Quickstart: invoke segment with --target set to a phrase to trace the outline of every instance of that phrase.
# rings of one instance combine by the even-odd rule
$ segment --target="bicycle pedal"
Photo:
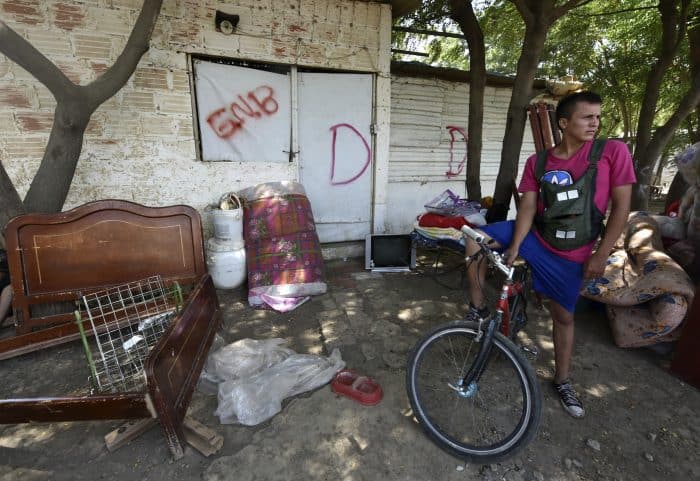
[[[523,352],[528,355],[534,358],[535,358],[539,355],[539,351],[537,347],[533,346],[521,345],[520,347]]]

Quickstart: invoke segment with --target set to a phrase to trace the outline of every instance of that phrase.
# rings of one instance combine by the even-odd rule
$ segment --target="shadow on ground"
[[[700,478],[697,454],[700,450],[700,392],[667,373],[663,358],[647,350],[622,350],[614,346],[603,312],[591,307],[578,314],[574,375],[587,409],[586,419],[574,420],[564,413],[548,387],[554,369],[549,316],[530,307],[530,321],[519,341],[539,347],[540,355],[533,361],[545,398],[541,428],[535,440],[511,460],[491,465],[467,465],[435,448],[412,419],[404,388],[405,363],[408,352],[421,333],[437,324],[459,318],[465,310],[465,297],[460,285],[459,268],[433,279],[435,272],[424,258],[416,271],[408,273],[370,273],[356,259],[327,263],[328,292],[285,314],[249,309],[244,289],[218,293],[225,317],[221,335],[227,343],[242,338],[285,338],[294,351],[327,355],[338,346],[347,365],[380,381],[386,396],[378,406],[366,407],[332,394],[329,385],[286,402],[281,413],[259,426],[220,425],[214,414],[217,398],[196,392],[189,414],[225,437],[222,451],[207,459],[189,447],[183,459],[173,462],[159,429],[153,429],[112,454],[105,450],[103,437],[120,422],[89,422],[0,426],[0,480],[79,480],[83,479],[158,480],[423,480],[631,480],[648,479],[683,480]],[[1,362],[3,398],[78,393],[87,382],[87,371],[78,342]]]

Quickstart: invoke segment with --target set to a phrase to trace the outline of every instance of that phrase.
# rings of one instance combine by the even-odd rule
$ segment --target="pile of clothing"
[[[414,225],[413,240],[419,245],[430,247],[448,247],[460,251],[464,250],[464,239],[459,229],[465,225],[476,227],[486,224],[485,215],[485,209],[482,209],[479,202],[463,199],[449,190],[445,191],[425,205],[426,212],[419,215]]]

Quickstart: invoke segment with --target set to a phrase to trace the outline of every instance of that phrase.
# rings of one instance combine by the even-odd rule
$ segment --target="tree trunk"
[[[689,110],[682,118],[673,120],[676,115],[675,113],[666,125],[658,129],[652,136],[653,122],[656,114],[659,95],[665,73],[672,64],[682,39],[685,34],[687,13],[691,0],[660,0],[658,7],[661,15],[662,27],[662,35],[658,58],[650,69],[645,88],[645,92],[640,111],[633,158],[637,177],[637,184],[633,187],[632,202],[632,208],[636,210],[646,210],[648,206],[649,194],[649,184],[652,177],[653,166],[672,136],[674,130],[690,112]],[[691,106],[696,107],[697,102]],[[677,10],[677,5],[681,7]]]
[[[685,22],[688,0],[680,0],[683,5],[680,14],[676,9],[677,0],[660,0],[658,7],[661,15],[662,27],[662,37],[659,49],[659,57],[650,69],[646,84],[644,97],[640,109],[635,146],[635,165],[638,171],[649,166],[639,164],[639,158],[637,152],[645,151],[650,140],[653,124],[657,109],[657,104],[664,75],[672,63],[685,31]]]
[[[55,212],[60,210],[67,196],[82,148],[83,136],[92,112],[86,112],[86,105],[81,105],[79,99],[67,102],[63,101],[57,104],[54,117],[54,121],[43,159],[32,181],[24,202],[27,212]]]
[[[0,207],[0,236],[4,236],[4,227],[10,219],[18,215],[25,213],[25,210],[19,195],[18,194],[2,163],[0,163]]]
[[[692,113],[700,102],[700,70],[693,77],[689,89],[684,96],[676,110],[665,124],[656,129],[645,150],[638,155],[639,162],[637,170],[637,183],[633,189],[632,208],[636,210],[646,210],[648,205],[648,188],[651,178],[652,170],[655,160],[659,158],[666,146],[672,138],[675,131],[686,117]]]
[[[467,199],[479,201],[482,197],[480,179],[480,166],[482,147],[484,94],[486,83],[485,50],[483,33],[473,10],[471,2],[466,2],[462,0],[450,0],[451,18],[457,22],[466,38],[469,50],[470,69],[468,129],[466,179]]]
[[[511,198],[513,184],[517,177],[519,159],[522,145],[527,114],[526,110],[532,96],[532,86],[549,25],[539,21],[535,26],[527,26],[521,55],[518,62],[517,71],[507,114],[505,133],[503,139],[500,165],[495,187],[493,206],[488,210],[487,221],[491,222],[506,219]]]
[[[526,26],[525,35],[508,110],[501,154],[501,161],[495,187],[493,206],[488,211],[487,218],[489,222],[506,219],[514,183],[518,173],[518,163],[523,141],[525,124],[527,116],[526,110],[532,95],[532,86],[548,31],[554,22],[572,9],[590,2],[592,0],[567,0],[558,5],[557,0],[510,0],[521,15]]]
[[[26,40],[0,20],[0,52],[19,65],[50,90],[57,102],[53,125],[47,146],[39,168],[25,197],[23,207],[17,204],[19,196],[4,167],[0,166],[0,202],[0,228],[12,217],[22,212],[56,212],[61,210],[69,190],[82,148],[83,136],[91,115],[101,104],[116,93],[132,75],[144,53],[148,50],[151,36],[161,8],[162,0],[144,0],[143,6],[123,51],[112,66],[101,76],[87,86],[76,86],[53,64]]]
[[[667,153],[664,153],[661,157],[656,167],[655,174],[653,178],[652,184],[657,186],[661,184],[662,180],[663,171],[666,165],[667,165],[668,157]]]

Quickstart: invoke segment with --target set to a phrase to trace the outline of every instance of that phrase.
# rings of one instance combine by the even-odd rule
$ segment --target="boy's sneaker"
[[[584,410],[582,404],[578,398],[576,393],[569,379],[568,379],[559,384],[553,382],[553,385],[559,396],[562,405],[568,414],[575,418],[582,418],[584,415]]]
[[[488,317],[490,313],[489,309],[487,307],[479,308],[475,306],[469,301],[469,309],[466,315],[466,320],[468,321],[479,322],[484,319]]]

